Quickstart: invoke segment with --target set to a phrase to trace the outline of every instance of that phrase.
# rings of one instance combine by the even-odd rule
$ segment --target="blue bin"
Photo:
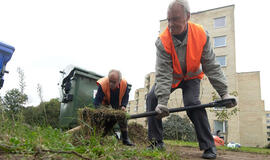
[[[5,70],[6,65],[11,58],[15,50],[15,48],[14,47],[1,42],[0,43],[0,89],[2,88],[4,81],[3,76],[4,78]]]

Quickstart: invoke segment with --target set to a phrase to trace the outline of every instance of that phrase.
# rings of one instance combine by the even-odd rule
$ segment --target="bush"
[[[23,111],[24,118],[26,123],[30,125],[35,125],[44,126],[42,125],[48,126],[48,125],[53,127],[54,128],[58,128],[59,126],[60,105],[60,103],[57,98],[53,99],[52,99],[48,102],[43,102],[39,105],[36,107],[32,107],[34,106],[24,108]]]
[[[270,143],[268,143],[265,147],[265,148],[270,149]]]
[[[172,115],[168,117],[168,119],[163,122],[163,133],[164,139],[173,140],[194,141],[196,141],[196,136],[193,124],[192,125],[190,121],[187,117],[181,118],[179,115],[171,114]]]

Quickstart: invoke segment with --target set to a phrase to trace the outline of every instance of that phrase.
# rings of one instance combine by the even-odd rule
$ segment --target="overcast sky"
[[[86,0],[0,0],[0,41],[5,42],[15,47],[16,50],[11,60],[7,65],[7,69],[10,73],[5,75],[5,82],[4,86],[1,90],[1,96],[8,90],[14,88],[18,88],[18,80],[17,67],[23,68],[25,75],[26,89],[26,93],[29,97],[29,105],[36,105],[40,103],[36,89],[38,82],[42,86],[44,99],[48,100],[52,98],[59,97],[58,86],[57,84],[60,78],[59,71],[64,69],[69,64],[104,75],[112,68],[120,69],[126,80],[133,85],[130,99],[133,99],[135,89],[144,87],[144,78],[146,74],[154,71],[155,63],[155,41],[158,35],[159,27],[159,21],[166,18],[166,11],[170,0],[102,0],[98,1]],[[266,107],[270,110],[270,86],[268,81],[270,78],[269,72],[270,64],[268,61],[270,32],[268,19],[270,14],[266,0],[259,0],[255,1],[247,0],[238,1],[234,0],[190,0],[191,11],[194,12],[235,4],[235,20],[236,54],[237,72],[242,72],[261,71],[261,78],[262,98],[265,102]]]

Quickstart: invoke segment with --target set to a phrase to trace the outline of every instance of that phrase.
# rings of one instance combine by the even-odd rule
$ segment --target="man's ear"
[[[188,18],[185,20],[189,21],[190,17],[190,13],[188,13],[186,18]]]

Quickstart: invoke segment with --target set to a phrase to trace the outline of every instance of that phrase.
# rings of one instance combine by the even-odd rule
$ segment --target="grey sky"
[[[39,101],[36,87],[39,82],[43,88],[44,99],[48,100],[59,96],[57,83],[60,77],[59,71],[71,64],[104,75],[112,68],[120,69],[124,77],[133,85],[132,94],[133,97],[135,89],[144,87],[144,78],[146,74],[154,71],[155,61],[155,48],[154,44],[158,35],[159,27],[159,20],[166,18],[166,13],[167,7],[170,1],[160,0],[138,0],[134,1],[126,0],[117,0],[113,1],[107,0],[99,1],[81,0],[0,0],[0,17],[1,21],[0,30],[0,40],[14,46],[16,50],[11,60],[6,67],[11,72],[5,75],[5,83],[0,95],[3,95],[6,90],[18,87],[18,77],[16,69],[20,67],[24,70],[26,79],[26,93],[30,96],[29,104],[37,105]],[[244,1],[228,0],[190,0],[191,11],[194,12],[228,5],[235,4],[236,63],[237,63],[237,72],[261,71],[261,78],[262,98],[266,103],[266,107],[270,108],[270,96],[268,92],[270,88],[268,81],[270,64],[267,60],[268,49],[269,25],[268,18],[269,12],[267,1],[263,0],[252,1],[248,0]]]

